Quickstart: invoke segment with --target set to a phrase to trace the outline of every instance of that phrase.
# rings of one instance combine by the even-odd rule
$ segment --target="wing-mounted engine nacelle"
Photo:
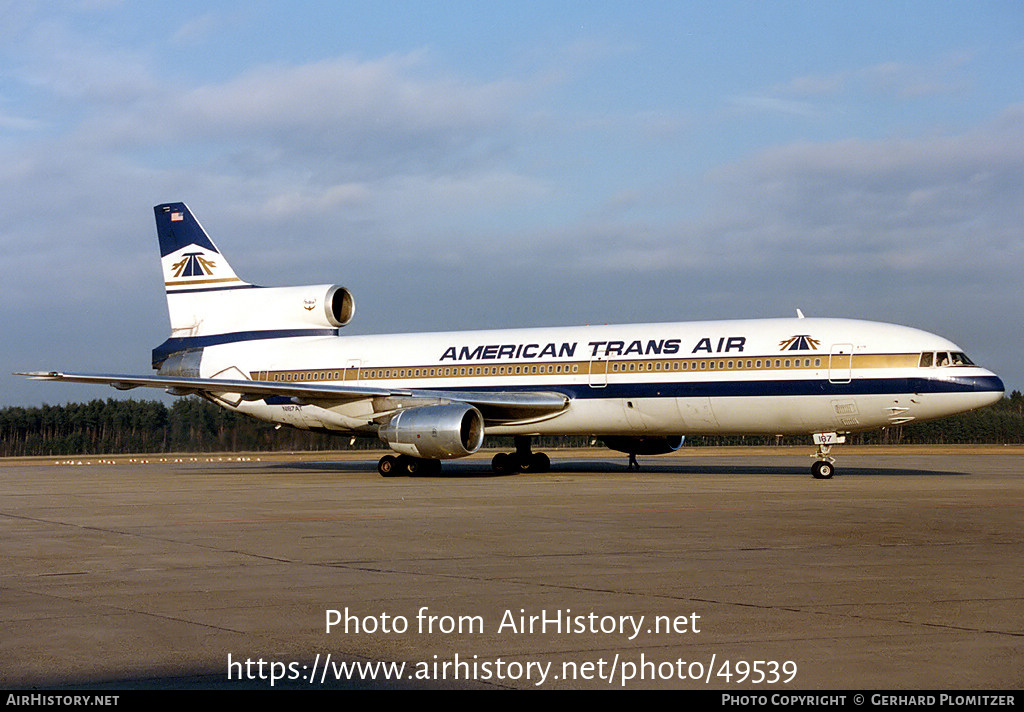
[[[483,443],[484,433],[483,416],[475,407],[464,404],[440,405],[414,407],[398,411],[378,432],[379,437],[397,452],[415,457],[436,459],[455,458],[469,455],[477,451]]]
[[[612,450],[639,455],[651,455],[666,454],[678,450],[683,444],[685,436],[649,436],[641,437],[619,436],[602,437],[605,446]]]

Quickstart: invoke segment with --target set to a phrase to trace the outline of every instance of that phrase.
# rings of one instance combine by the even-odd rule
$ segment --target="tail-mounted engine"
[[[175,325],[172,337],[201,336],[238,332],[338,328],[347,325],[353,317],[355,309],[353,296],[348,289],[337,285],[309,285],[289,287],[248,287],[214,291],[177,292],[168,295],[168,306],[171,313],[171,323]]]
[[[259,311],[259,324],[277,323],[284,327],[316,326],[337,328],[347,325],[354,315],[355,308],[353,296],[349,290],[339,285],[308,285],[310,286],[257,288],[253,290],[239,290],[238,295],[252,308]]]
[[[484,433],[483,416],[475,407],[464,404],[443,405],[414,407],[398,411],[378,432],[380,439],[397,452],[415,457],[437,459],[464,457],[477,451],[483,443]]]

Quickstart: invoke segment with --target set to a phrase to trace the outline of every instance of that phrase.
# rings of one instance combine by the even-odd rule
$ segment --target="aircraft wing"
[[[217,394],[239,394],[243,400],[255,401],[271,397],[286,397],[298,404],[320,405],[326,407],[349,401],[377,398],[399,399],[402,407],[415,407],[420,399],[424,405],[445,401],[466,403],[477,407],[487,422],[504,422],[556,415],[567,407],[569,399],[565,394],[553,392],[533,392],[411,389],[329,385],[325,384],[183,377],[175,376],[147,376],[112,374],[79,374],[54,371],[15,372],[32,380],[40,380],[109,385],[122,391],[140,387],[162,388],[177,396],[206,393]]]

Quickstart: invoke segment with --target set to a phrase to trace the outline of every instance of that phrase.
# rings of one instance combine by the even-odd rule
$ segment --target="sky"
[[[947,336],[1014,389],[1024,389],[1024,278],[1024,6],[1017,2],[511,2],[125,2],[84,0],[46,3],[0,2],[0,288],[4,341],[0,374],[26,369],[148,374],[151,350],[169,336],[152,207],[163,202],[186,201],[241,278],[261,285],[343,284],[355,294],[356,314],[346,334],[787,316],[855,317],[909,325]],[[1,375],[0,405],[58,404],[117,395],[111,388],[38,383]]]

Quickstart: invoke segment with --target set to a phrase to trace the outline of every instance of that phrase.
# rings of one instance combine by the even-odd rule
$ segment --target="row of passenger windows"
[[[821,366],[821,358],[807,359],[767,359],[727,360],[716,360],[656,362],[632,362],[627,364],[612,363],[612,372],[658,371],[716,370],[790,368],[808,368]]]
[[[360,379],[372,380],[376,379],[492,375],[579,374],[579,364],[555,364],[551,365],[528,365],[416,368],[362,369],[359,374]],[[687,361],[656,361],[620,363],[611,362],[611,372],[667,371],[802,368],[821,367],[822,358],[788,359],[711,360]],[[344,371],[313,371],[309,372],[287,372],[270,374],[270,381],[336,381],[344,379]]]
[[[972,366],[975,364],[962,352],[946,352],[923,352],[921,355],[919,365],[923,368],[935,366],[940,367]]]
[[[426,377],[463,376],[482,375],[513,375],[579,373],[579,364],[542,365],[492,366],[403,369],[366,369],[362,370],[363,378],[374,379],[378,378]]]
[[[517,375],[579,373],[579,364],[497,366],[471,367],[424,368],[390,369],[361,369],[361,379],[462,376],[483,375]],[[319,372],[279,373],[271,375],[271,380],[278,381],[334,380],[340,380],[341,376],[336,370],[332,372]]]

